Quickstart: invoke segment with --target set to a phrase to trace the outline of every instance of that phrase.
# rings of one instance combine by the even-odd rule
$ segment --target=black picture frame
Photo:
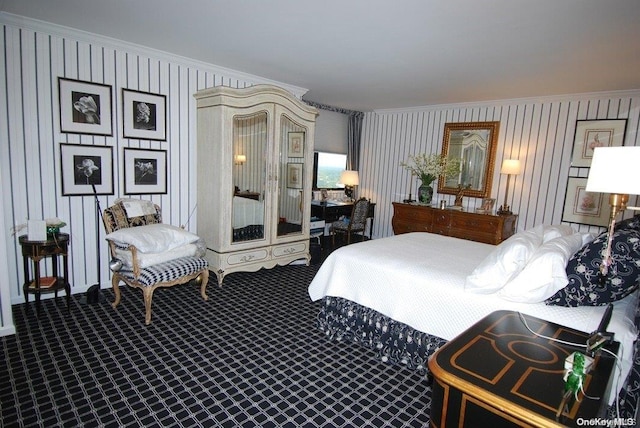
[[[112,117],[112,86],[98,83],[58,77],[60,120],[60,130],[64,133],[71,133],[109,136],[113,136]]]
[[[63,196],[79,196],[94,195],[93,185],[98,195],[114,195],[113,174],[113,146],[102,146],[60,143],[60,148],[62,192]]]
[[[166,125],[167,121],[166,102],[166,96],[164,95],[122,88],[123,116],[123,138],[150,140],[166,141]]]
[[[162,150],[150,149],[124,148],[123,164],[124,188],[124,193],[129,195],[152,194],[167,194],[167,150]]]

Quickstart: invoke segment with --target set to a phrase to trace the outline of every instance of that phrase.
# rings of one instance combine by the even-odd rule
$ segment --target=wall
[[[640,107],[640,90],[611,93],[588,94],[534,99],[509,100],[463,105],[450,105],[370,112],[366,113],[363,124],[359,195],[370,198],[377,203],[373,237],[378,238],[393,235],[391,221],[393,214],[392,202],[399,202],[408,197],[410,186],[415,200],[418,184],[415,179],[411,182],[409,173],[398,165],[412,153],[441,153],[444,123],[451,122],[501,121],[491,195],[499,206],[504,201],[506,177],[498,173],[503,159],[519,158],[523,166],[523,174],[512,176],[508,202],[513,212],[519,214],[517,229],[523,230],[539,224],[561,223],[568,174],[587,178],[588,169],[570,167],[576,120],[607,119],[627,119],[625,145],[640,145],[638,134]],[[464,197],[463,205],[472,210],[478,207],[481,199]],[[601,228],[573,224],[575,229],[596,232]],[[439,195],[435,193],[434,200],[444,199],[453,204],[454,195]],[[628,205],[639,205],[632,196]]]
[[[10,228],[29,219],[59,217],[68,223],[61,231],[71,233],[70,280],[73,293],[82,292],[97,280],[96,227],[100,228],[100,257],[104,267],[109,257],[101,223],[96,225],[96,206],[93,196],[62,197],[60,170],[60,143],[67,143],[113,147],[114,195],[99,197],[100,205],[105,208],[124,195],[122,171],[123,147],[167,150],[168,193],[163,195],[138,195],[134,197],[151,199],[162,208],[164,221],[176,225],[185,224],[196,204],[195,100],[192,95],[198,90],[217,85],[244,87],[259,83],[271,83],[285,88],[299,98],[305,93],[305,89],[151,50],[119,41],[0,12],[0,44],[3,48],[0,58],[0,184],[2,190],[3,231],[8,235],[1,242],[0,257],[6,264],[7,281],[2,276],[0,326],[0,334],[11,331],[13,324],[10,313],[6,313],[6,303],[24,303],[22,259],[17,236],[11,236]],[[58,76],[112,85],[113,137],[60,133],[58,99]],[[122,138],[122,88],[162,94],[167,96],[167,141],[152,141]],[[110,271],[102,268],[100,281],[103,287],[110,287]],[[187,228],[195,232],[199,210],[189,221]]]

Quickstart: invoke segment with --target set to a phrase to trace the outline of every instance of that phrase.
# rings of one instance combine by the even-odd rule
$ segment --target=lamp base
[[[345,196],[349,198],[349,200],[353,200],[354,188],[354,187],[346,184],[344,190]]]
[[[509,205],[508,205],[504,204],[506,205],[501,205],[497,211],[497,215],[511,215],[513,214],[511,210],[510,209]]]

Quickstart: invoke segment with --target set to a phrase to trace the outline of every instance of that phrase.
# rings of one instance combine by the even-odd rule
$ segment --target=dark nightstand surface
[[[615,360],[610,354],[600,351],[596,355],[593,367],[584,382],[584,390],[587,395],[598,399],[590,399],[579,395],[580,401],[571,400],[568,411],[557,422],[555,416],[562,399],[564,384],[563,376],[565,358],[575,351],[584,352],[584,348],[578,348],[534,335],[526,327],[516,311],[495,311],[448,343],[432,356],[429,362],[429,368],[434,377],[431,427],[453,426],[457,427],[488,426],[495,428],[506,426],[534,426],[538,427],[577,426],[576,419],[588,419],[602,416],[606,408]],[[533,317],[524,315],[527,324],[535,333],[573,343],[586,343],[588,334]],[[610,351],[617,353],[619,342],[614,342],[606,346]]]

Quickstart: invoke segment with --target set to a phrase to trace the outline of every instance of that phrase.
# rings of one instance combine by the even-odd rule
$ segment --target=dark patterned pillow
[[[569,281],[568,285],[546,300],[546,304],[551,305],[575,307],[580,306],[599,306],[621,299],[632,293],[638,286],[640,279],[640,229],[626,227],[613,232],[612,247],[612,264],[609,268],[608,274],[603,278],[600,274],[599,270],[607,243],[608,231],[601,234],[593,241],[585,245],[571,257],[567,265],[566,271]]]
[[[640,230],[640,214],[639,214],[629,218],[616,223],[615,225],[615,229],[616,231],[622,229],[633,229]]]

